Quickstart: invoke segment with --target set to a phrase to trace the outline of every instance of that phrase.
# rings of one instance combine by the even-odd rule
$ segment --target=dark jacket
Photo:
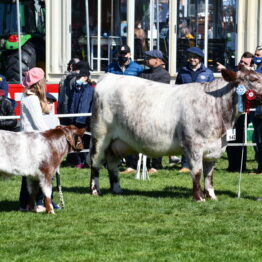
[[[61,114],[68,114],[69,112],[69,98],[70,98],[74,83],[75,83],[76,77],[77,74],[74,72],[69,74],[68,74],[64,81],[62,85],[59,86],[58,106],[58,113]],[[60,123],[63,125],[68,125],[71,123],[71,119],[69,118],[60,118]]]
[[[0,96],[0,116],[10,116],[15,115],[12,103],[10,100],[2,96]],[[7,120],[1,119],[0,122],[0,129],[4,130],[15,131],[15,129],[17,125],[17,120],[15,119],[5,119]]]
[[[75,82],[76,76],[77,75],[75,72],[67,75],[63,83],[59,87],[58,106],[58,113],[61,114],[67,114],[68,112],[68,101],[71,94],[72,89]]]
[[[168,84],[170,83],[170,79],[171,79],[170,75],[166,69],[165,69],[161,66],[157,67],[156,67],[145,70],[144,72],[139,75],[141,77],[150,80],[158,82],[160,82]]]
[[[0,74],[0,89],[3,89],[5,92],[5,97],[8,97],[8,84],[5,77],[4,76]]]
[[[214,80],[215,80],[213,73],[213,72],[202,64],[201,63],[201,67],[198,70],[194,71],[188,65],[182,68],[180,72],[178,74],[176,80],[176,84],[183,84],[197,82],[210,82]]]
[[[128,75],[133,76],[137,76],[145,69],[142,66],[133,61],[130,62],[126,67],[125,71],[122,71],[122,70],[118,62],[116,61],[114,62],[113,62],[107,67],[106,72],[112,73],[115,74]]]
[[[94,92],[94,88],[89,84],[84,84],[80,86],[78,86],[74,83],[70,98],[69,97],[68,113],[91,113],[93,98]],[[78,126],[84,126],[89,124],[89,121],[90,117],[81,116],[79,117],[74,117],[72,122]]]

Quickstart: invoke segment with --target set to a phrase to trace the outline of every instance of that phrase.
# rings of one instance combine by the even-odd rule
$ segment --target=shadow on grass
[[[192,196],[192,189],[184,187],[170,186],[172,187],[165,187],[164,190],[152,190],[148,191],[142,190],[133,190],[125,188],[123,190],[122,196],[143,196],[153,198],[188,198]],[[89,194],[89,189],[86,187],[63,187],[62,191],[65,192],[73,193],[78,194]],[[215,192],[218,197],[224,195],[225,195],[231,198],[236,198],[237,196],[236,192],[234,192],[227,190],[215,190]],[[112,194],[110,190],[111,189],[103,189],[105,188],[101,189],[102,196]],[[241,199],[256,200],[256,198],[252,196],[246,195],[240,198],[243,198]],[[0,210],[1,212],[1,207]]]
[[[63,187],[62,185],[62,192],[66,192],[80,194],[85,194],[89,193],[89,189],[86,185],[86,187]],[[54,190],[57,191],[57,190],[58,189]]]
[[[0,212],[5,212],[18,211],[19,207],[19,201],[15,201],[3,200],[5,201],[0,201]]]

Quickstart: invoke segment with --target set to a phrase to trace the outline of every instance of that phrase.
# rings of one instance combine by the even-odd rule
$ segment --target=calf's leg
[[[213,172],[215,164],[215,162],[205,162],[204,160],[203,165],[203,171],[205,183],[205,188],[204,192],[206,196],[206,197],[210,198],[214,200],[217,200],[217,198],[214,191],[213,184]]]
[[[51,197],[52,191],[52,187],[51,176],[47,176],[48,178],[49,179],[44,178],[40,180],[40,186],[44,195],[44,203],[46,208],[46,212],[50,214],[55,214],[52,203]]]

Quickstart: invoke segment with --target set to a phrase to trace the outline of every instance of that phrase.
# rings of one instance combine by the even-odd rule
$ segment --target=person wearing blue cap
[[[150,68],[145,70],[138,76],[150,80],[169,84],[171,79],[170,75],[163,65],[165,65],[164,60],[163,53],[159,50],[151,50],[145,52],[145,64]]]
[[[142,66],[135,62],[131,60],[131,51],[128,45],[122,45],[120,48],[119,54],[118,56],[118,60],[113,62],[110,64],[108,66],[105,71],[110,73],[117,74],[133,76],[137,76],[144,70]]]
[[[150,68],[143,71],[139,76],[145,79],[168,84],[170,83],[171,78],[169,73],[164,67],[165,64],[163,60],[164,60],[163,53],[159,50],[151,50],[145,52],[145,64]],[[158,169],[162,169],[162,158],[147,158],[147,168],[149,169],[149,173],[156,173]]]
[[[182,67],[182,68],[178,74],[176,80],[176,84],[183,84],[197,82],[210,82],[214,80],[214,76],[213,71],[212,71],[206,67],[203,63],[204,55],[203,51],[198,47],[192,47],[187,49],[188,58],[188,62],[186,66]],[[188,164],[184,156],[182,156],[182,168],[178,171],[182,173],[190,172]]]
[[[215,79],[212,71],[206,67],[204,66],[203,62],[204,54],[202,50],[200,48],[196,47],[192,47],[187,49],[188,61],[187,65],[183,67],[182,68],[178,74],[176,80],[176,84],[183,84],[195,82],[209,82],[214,80]]]

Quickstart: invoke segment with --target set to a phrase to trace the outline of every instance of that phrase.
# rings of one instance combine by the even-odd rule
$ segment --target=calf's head
[[[78,128],[73,125],[68,125],[70,126],[59,126],[55,128],[62,130],[66,137],[67,141],[71,147],[72,150],[75,151],[81,151],[84,147],[82,140],[83,139],[81,139],[84,134],[86,130],[85,128]]]

